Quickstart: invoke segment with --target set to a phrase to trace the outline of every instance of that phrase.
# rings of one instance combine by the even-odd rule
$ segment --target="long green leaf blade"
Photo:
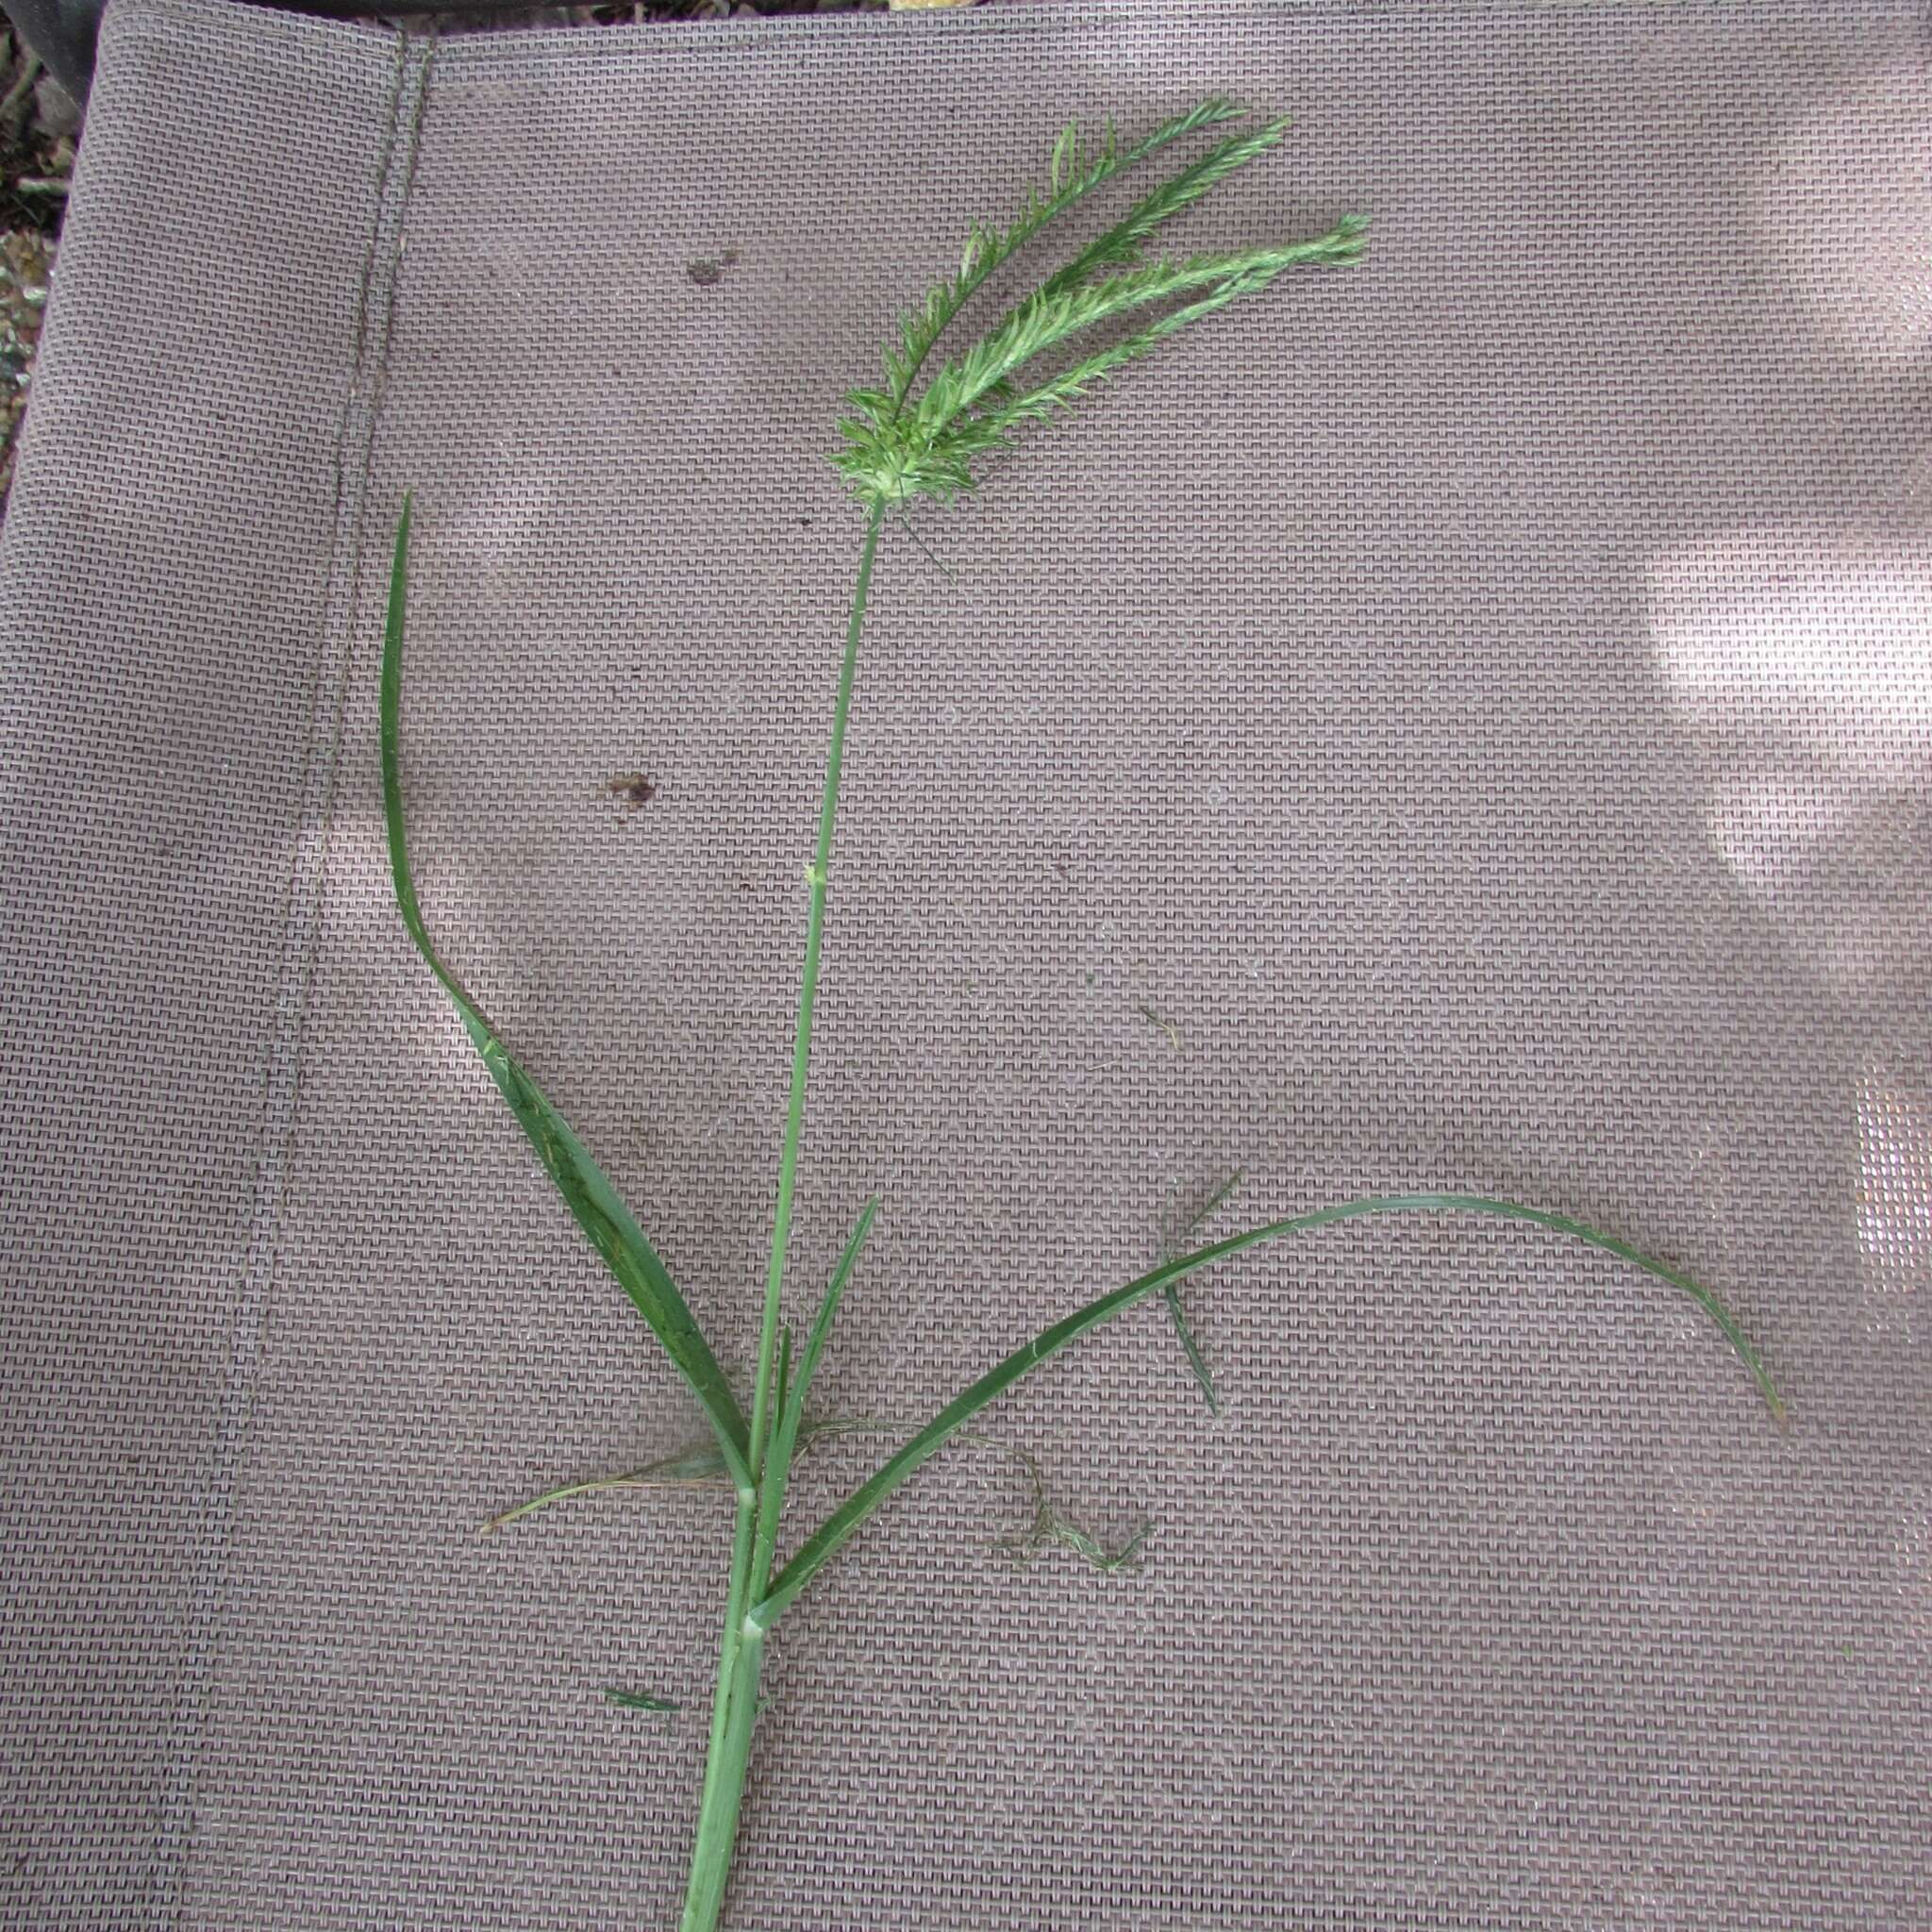
[[[380,726],[384,806],[391,873],[397,903],[409,936],[453,1002],[466,1031],[581,1230],[632,1301],[707,1411],[735,1481],[746,1482],[748,1428],[741,1407],[691,1312],[661,1260],[608,1178],[567,1123],[508,1051],[479,1007],[442,960],[429,939],[413,885],[400,778],[399,726],[411,504],[406,497],[394,542],[381,676]]]
[[[1633,1263],[1690,1295],[1713,1320],[1751,1374],[1775,1420],[1784,1421],[1784,1406],[1770,1376],[1738,1323],[1719,1298],[1688,1275],[1619,1239],[1561,1215],[1494,1198],[1458,1193],[1420,1192],[1358,1199],[1256,1227],[1164,1263],[1136,1280],[1090,1303],[1047,1329],[970,1386],[845,1500],[796,1553],[751,1615],[763,1628],[769,1626],[889,1496],[953,1436],[1021,1378],[1079,1339],[1162,1289],[1226,1257],[1272,1241],[1359,1217],[1408,1211],[1469,1211],[1527,1223],[1568,1235]]]

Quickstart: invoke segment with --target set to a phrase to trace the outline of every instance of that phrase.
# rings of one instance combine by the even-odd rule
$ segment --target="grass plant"
[[[668,1268],[588,1149],[538,1087],[429,939],[409,866],[398,748],[410,514],[407,502],[396,532],[381,683],[381,746],[385,813],[395,893],[405,924],[577,1224],[652,1330],[707,1417],[710,1440],[634,1475],[553,1491],[494,1520],[498,1528],[539,1507],[597,1489],[668,1483],[721,1484],[733,1498],[725,1608],[682,1924],[683,1932],[711,1932],[722,1921],[752,1744],[765,1646],[775,1624],[900,1486],[947,1444],[981,1441],[973,1424],[1014,1384],[1105,1324],[1157,1296],[1165,1299],[1205,1397],[1216,1406],[1214,1383],[1184,1321],[1180,1285],[1238,1254],[1358,1219],[1416,1212],[1475,1215],[1553,1231],[1609,1254],[1690,1296],[1723,1332],[1775,1416],[1782,1410],[1771,1378],[1729,1309],[1698,1281],[1610,1234],[1532,1206],[1469,1193],[1424,1191],[1346,1200],[1188,1248],[1203,1218],[1223,1205],[1233,1183],[1175,1228],[1157,1267],[1060,1318],[992,1367],[904,1441],[819,1524],[785,1549],[780,1527],[796,1459],[822,1435],[880,1424],[808,1419],[811,1391],[880,1205],[866,1204],[805,1328],[788,1323],[788,1257],[843,759],[861,634],[882,531],[918,498],[945,503],[974,486],[978,470],[1161,344],[1235,301],[1257,297],[1291,267],[1351,265],[1363,254],[1366,221],[1347,216],[1315,239],[1150,258],[1147,247],[1176,216],[1280,142],[1286,123],[1251,125],[1234,103],[1215,96],[1127,143],[1110,126],[1091,142],[1072,125],[1055,142],[1045,178],[1007,225],[972,225],[957,269],[900,321],[876,386],[851,391],[835,461],[863,516],[863,539],[838,682],[808,888],[802,979],[748,1414]],[[974,296],[1037,238],[1114,180],[1185,142],[1205,143],[969,341],[941,358],[941,343]],[[1059,1546],[1112,1567],[1134,1552],[1108,1553],[1051,1510],[1037,1466],[1028,1459],[1037,1520],[1016,1547]],[[613,1702],[660,1714],[673,1707],[644,1691],[612,1690]]]

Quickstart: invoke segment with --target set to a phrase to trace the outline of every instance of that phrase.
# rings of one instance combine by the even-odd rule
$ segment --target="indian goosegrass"
[[[1291,267],[1345,267],[1362,258],[1367,222],[1349,215],[1316,238],[1220,252],[1149,257],[1147,246],[1174,217],[1281,142],[1285,122],[1243,125],[1244,109],[1214,96],[1128,143],[1108,125],[1096,142],[1070,125],[1055,142],[1046,175],[1008,225],[972,225],[957,269],[899,322],[876,387],[851,391],[833,461],[863,514],[863,537],[839,676],[808,888],[803,968],[749,1414],[664,1261],[584,1143],[540,1089],[431,942],[412,882],[399,771],[398,739],[410,510],[406,499],[395,539],[381,685],[381,741],[385,811],[394,889],[404,923],[581,1230],[635,1305],[705,1413],[710,1441],[655,1470],[657,1480],[723,1482],[734,1499],[726,1599],[682,1927],[706,1932],[721,1924],[752,1743],[764,1647],[774,1625],[901,1485],[942,1448],[973,1438],[972,1424],[1014,1384],[1093,1331],[1154,1297],[1165,1298],[1203,1393],[1214,1404],[1215,1387],[1181,1312],[1179,1287],[1234,1255],[1359,1219],[1414,1212],[1484,1216],[1555,1232],[1609,1254],[1689,1295],[1728,1341],[1775,1417],[1782,1406],[1769,1374],[1726,1306],[1696,1280],[1608,1233],[1538,1208],[1465,1192],[1423,1191],[1345,1200],[1164,1256],[1149,1272],[1071,1311],[996,1364],[905,1440],[809,1533],[784,1548],[779,1529],[794,1462],[824,1425],[807,1418],[814,1380],[880,1205],[866,1204],[803,1332],[786,1320],[788,1254],[848,716],[875,557],[886,522],[924,497],[942,505],[974,487],[983,464],[1085,401],[1129,364],[1234,302],[1257,298]],[[939,347],[968,302],[1027,245],[1112,181],[1198,135],[1212,139],[966,343],[937,361]],[[1120,1561],[1055,1516],[1037,1484],[1038,1517],[1028,1544],[1058,1543],[1103,1562]],[[616,1698],[633,1708],[660,1712],[665,1700],[625,1690]]]

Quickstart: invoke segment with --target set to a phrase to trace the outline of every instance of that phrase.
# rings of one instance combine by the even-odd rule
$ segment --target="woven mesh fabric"
[[[1215,1229],[1380,1188],[1470,1187],[1581,1215],[1690,1266],[1736,1306],[1792,1405],[1780,1435],[1710,1325],[1657,1282],[1557,1238],[1464,1218],[1361,1223],[1224,1267],[1190,1302],[1226,1408],[1210,1417],[1155,1305],[1025,1385],[991,1427],[1041,1457],[1060,1510],[1113,1541],[1153,1524],[1139,1571],[999,1556],[1033,1499],[1011,1455],[967,1448],[929,1468],[778,1628],[729,1921],[751,1927],[1902,1927],[1932,1922],[1932,548],[1925,538],[1932,74],[1916,6],[1470,10],[1079,6],[749,27],[417,41],[186,0],[127,0],[111,13],[5,550],[8,891],[0,1015],[8,1099],[4,1923],[9,1926],[584,1927],[673,1923],[696,1791],[729,1525],[708,1492],[589,1500],[486,1539],[480,1522],[548,1484],[628,1468],[691,1439],[690,1404],[552,1195],[393,914],[382,845],[375,701],[388,531],[406,488],[419,507],[404,754],[425,910],[449,957],[640,1210],[731,1365],[751,1357],[824,731],[859,530],[820,453],[890,324],[1077,111],[1138,128],[1212,89],[1294,113],[1296,133],[1191,232],[1244,239],[1374,210],[1371,259],[1227,310],[882,553],[852,729],[797,1245],[801,1290],[821,1278],[868,1192],[886,1197],[824,1385],[837,1414],[918,1420],[1026,1334],[1152,1261],[1180,1206],[1245,1171]],[[796,1521],[825,1507],[888,1439],[853,1437],[806,1465]],[[607,1684],[679,1700],[671,1720],[608,1707]]]

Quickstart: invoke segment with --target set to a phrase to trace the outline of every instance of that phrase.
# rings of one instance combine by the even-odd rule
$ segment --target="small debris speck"
[[[1174,1050],[1178,1053],[1182,1047],[1180,1030],[1176,1023],[1160,1013],[1150,1005],[1141,1002],[1135,1007],[1137,1013],[1166,1035]]]
[[[608,795],[618,800],[630,813],[640,809],[657,795],[658,787],[655,781],[643,773],[631,773],[613,776],[606,782],[605,790]]]

